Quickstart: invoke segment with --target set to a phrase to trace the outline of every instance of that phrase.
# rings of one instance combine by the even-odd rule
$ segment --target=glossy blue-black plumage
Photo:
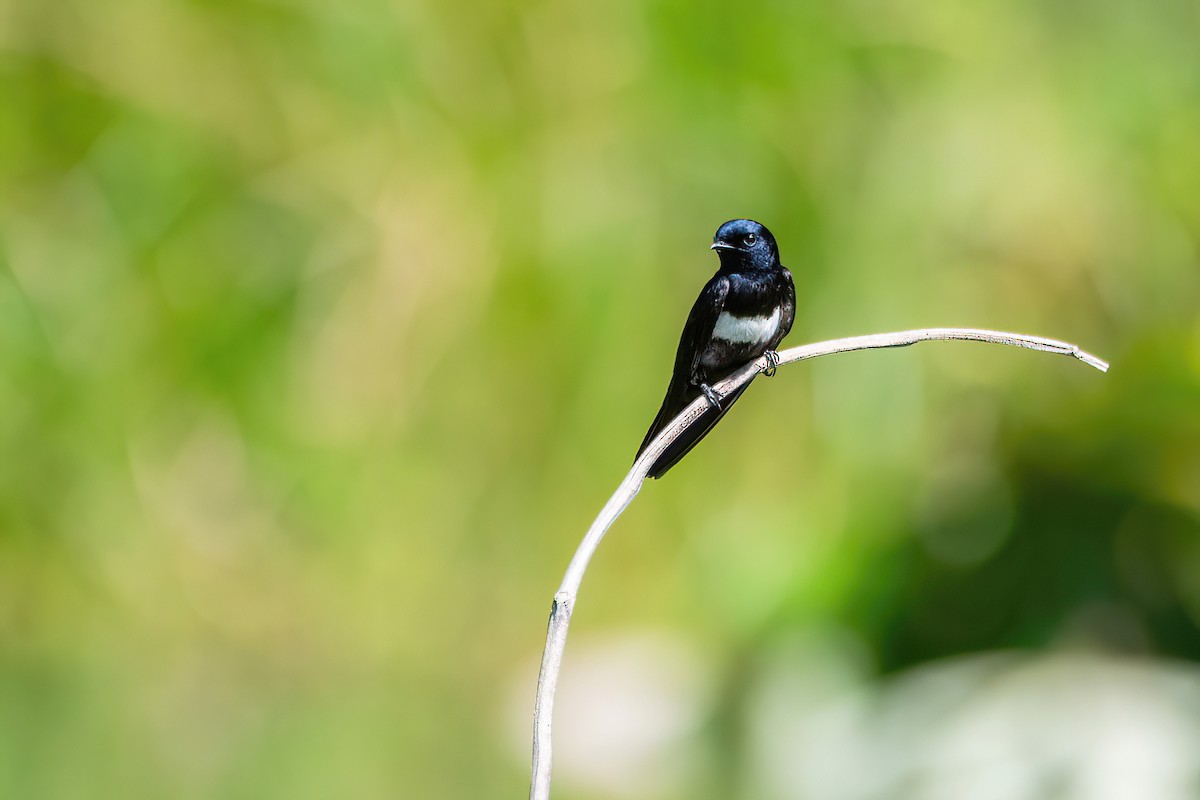
[[[715,234],[712,247],[720,257],[720,268],[703,289],[690,312],[679,343],[672,377],[661,407],[639,449],[639,456],[655,436],[690,403],[705,393],[708,386],[770,350],[774,350],[791,329],[795,312],[795,289],[790,272],[781,265],[776,240],[765,226],[750,219],[737,219],[724,223]],[[683,457],[713,428],[743,392],[745,387],[720,400],[720,408],[711,407],[668,447],[652,466],[648,474],[658,479]]]

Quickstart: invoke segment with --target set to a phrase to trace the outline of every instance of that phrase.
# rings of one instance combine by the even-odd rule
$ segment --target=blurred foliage
[[[1148,659],[1200,660],[1200,147],[1200,22],[1194,2],[785,3],[761,0],[734,7],[679,2],[361,2],[0,0],[0,409],[0,796],[30,798],[501,797],[526,791],[528,715],[549,598],[581,533],[624,472],[660,400],[685,312],[716,263],[705,247],[720,221],[750,215],[772,227],[801,294],[791,343],[927,325],[994,327],[1072,340],[1114,362],[1107,377],[1060,358],[962,343],[848,356],[789,368],[752,390],[719,430],[663,481],[647,487],[601,550],[585,583],[564,670],[600,631],[649,630],[685,640],[711,677],[711,711],[684,740],[688,767],[649,796],[754,797],[747,716],[764,655],[797,634],[850,644],[867,683],[953,655],[1014,648],[1033,653],[1075,647]],[[571,772],[562,767],[562,797],[621,796]]]

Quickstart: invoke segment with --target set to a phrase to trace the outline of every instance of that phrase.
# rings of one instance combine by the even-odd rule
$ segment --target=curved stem
[[[590,559],[607,531],[638,493],[653,463],[679,435],[707,410],[708,402],[702,395],[676,417],[646,448],[593,522],[573,556],[552,605],[535,701],[530,800],[548,800],[550,795],[552,711],[568,629],[578,590]],[[969,328],[930,328],[844,338],[790,348],[778,353],[778,366],[847,351],[909,346],[923,341],[964,340],[1008,345],[1071,356],[1103,372],[1109,369],[1108,363],[1072,344],[1057,340],[1020,334]],[[765,356],[742,367],[711,388],[723,397],[747,383],[756,375],[771,366]]]

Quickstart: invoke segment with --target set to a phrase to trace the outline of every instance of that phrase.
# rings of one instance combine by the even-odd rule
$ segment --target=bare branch
[[[1103,372],[1107,372],[1109,365],[1104,361],[1072,344],[1058,340],[1013,333],[967,328],[930,328],[890,333],[869,335],[833,340],[791,348],[779,353],[781,364],[810,359],[820,356],[854,350],[901,347],[926,341],[949,340],[964,340],[1009,345],[1058,354],[1070,355]],[[760,359],[764,368],[766,359]]]
[[[705,411],[708,401],[701,396],[679,414],[650,444],[637,460],[592,524],[572,558],[552,605],[535,701],[530,800],[548,800],[550,795],[552,710],[569,624],[578,590],[590,559],[607,531],[638,493],[652,465],[671,443]],[[1103,372],[1109,369],[1108,363],[1072,344],[1056,340],[1020,334],[968,328],[932,328],[845,338],[794,347],[778,352],[780,366],[826,355],[858,350],[909,346],[923,341],[964,340],[1008,345],[1071,356]],[[720,396],[725,396],[749,382],[769,365],[764,357],[742,367],[712,387]]]

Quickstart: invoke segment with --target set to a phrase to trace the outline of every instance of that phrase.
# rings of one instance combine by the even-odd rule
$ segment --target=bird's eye
[[[750,233],[745,236],[745,241],[747,245],[753,245],[757,238],[754,233]]]

